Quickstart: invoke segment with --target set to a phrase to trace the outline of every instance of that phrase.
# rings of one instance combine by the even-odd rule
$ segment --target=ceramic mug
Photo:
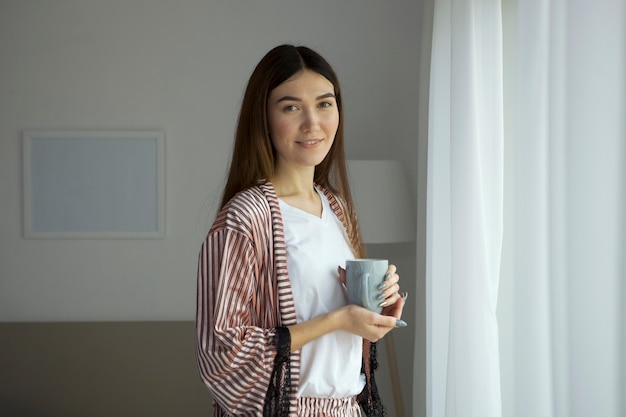
[[[381,293],[380,285],[383,281],[388,268],[388,261],[383,259],[355,259],[346,261],[346,287],[350,304],[356,304],[375,312],[379,313],[383,310],[379,305],[382,301],[378,298]]]

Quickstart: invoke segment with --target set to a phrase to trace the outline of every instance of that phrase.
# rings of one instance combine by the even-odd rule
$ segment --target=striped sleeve
[[[229,414],[247,416],[261,416],[264,402],[277,352],[275,341],[277,323],[273,316],[267,313],[268,305],[274,304],[271,280],[267,279],[253,234],[258,225],[234,222],[227,216],[218,217],[211,231],[202,245],[199,257],[196,322],[197,359],[201,378],[208,387],[219,406]]]

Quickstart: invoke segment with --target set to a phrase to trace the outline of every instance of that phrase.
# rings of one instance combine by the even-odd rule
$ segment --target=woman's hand
[[[386,303],[381,314],[377,313],[356,305],[348,305],[304,322],[289,326],[289,330],[291,334],[291,351],[293,352],[301,348],[307,343],[327,333],[340,329],[359,336],[373,342],[377,341],[394,328],[407,326],[405,322],[400,320],[404,304],[404,297],[398,294],[399,287],[398,282],[399,278],[394,265],[390,265],[386,275],[385,286],[381,290],[381,303]],[[339,278],[345,286],[345,270],[339,268]]]
[[[383,307],[381,314],[377,314],[361,307],[355,306],[348,306],[347,319],[345,330],[363,337],[371,341],[376,341],[393,328],[406,326],[405,322],[401,320],[402,311],[404,307],[407,294],[399,294],[399,276],[395,265],[389,265],[381,290],[381,302],[380,306]],[[371,316],[365,315],[364,311],[375,316],[385,316],[395,320],[395,322],[389,321],[387,318],[385,322],[378,322]],[[345,287],[346,281],[346,273],[344,269],[340,267],[338,269],[340,280]],[[350,307],[356,307],[356,311],[351,310]],[[365,327],[362,328],[357,324],[361,324]],[[359,320],[359,323],[355,323],[354,320]]]
[[[397,320],[395,317],[379,314],[357,305],[352,304],[329,313],[335,320],[338,328],[345,331],[362,337],[372,342],[376,342],[395,327],[397,327]]]
[[[384,299],[381,303],[383,309],[381,314],[393,317],[400,320],[408,293],[400,294],[399,291],[399,277],[395,265],[390,265],[387,272],[390,276],[383,282],[386,284],[383,290]]]
[[[388,269],[383,282],[381,283],[381,287],[379,287],[381,291],[381,303],[378,305],[384,309],[390,307],[395,304],[398,300],[402,298],[399,294],[399,276],[396,272],[397,270],[395,265],[389,265]]]

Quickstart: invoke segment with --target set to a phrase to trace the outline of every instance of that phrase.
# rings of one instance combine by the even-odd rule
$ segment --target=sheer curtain
[[[623,315],[624,235],[624,35],[625,8],[623,0],[519,0],[505,2],[505,75],[506,85],[505,232],[499,313],[500,328],[502,332],[502,378],[504,415],[518,417],[616,417],[625,414],[618,396],[623,377],[620,332],[624,329],[619,317]]]
[[[567,390],[567,350],[565,344],[567,337],[566,315],[567,303],[565,287],[566,274],[565,249],[565,139],[564,124],[565,18],[563,1],[524,0],[505,2],[505,66],[507,116],[506,131],[506,189],[504,262],[499,312],[502,335],[503,390],[505,415],[546,417],[558,410],[558,415],[569,416],[565,394]]]
[[[483,417],[616,417],[626,414],[625,402],[619,396],[625,385],[626,300],[626,204],[625,101],[626,7],[623,0],[458,0],[434,0],[429,95],[426,237],[426,300],[427,304],[426,413],[428,417],[472,416]]]
[[[428,416],[439,417],[469,416],[494,417],[501,415],[500,394],[498,333],[496,315],[502,236],[503,179],[502,40],[500,0],[436,0],[434,6],[429,94],[429,111],[426,252],[427,351],[426,365],[427,369],[426,403]]]

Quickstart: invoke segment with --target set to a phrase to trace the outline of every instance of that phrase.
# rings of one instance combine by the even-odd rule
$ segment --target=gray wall
[[[200,243],[211,222],[223,180],[243,88],[254,65],[269,48],[284,42],[309,45],[327,57],[340,76],[345,98],[347,151],[350,159],[399,159],[405,163],[413,191],[417,189],[418,80],[420,51],[421,4],[412,0],[381,2],[373,0],[319,1],[266,1],[70,0],[44,1],[0,0],[0,281],[0,322],[126,321],[191,321],[194,313],[196,258]],[[25,129],[160,129],[166,133],[166,239],[152,240],[27,240],[22,237],[21,131]],[[374,253],[383,253],[399,266],[404,286],[412,295],[405,316],[411,327],[395,334],[406,407],[410,415],[414,336],[424,325],[413,320],[424,296],[415,292],[423,278],[416,275],[415,244],[370,249]]]

